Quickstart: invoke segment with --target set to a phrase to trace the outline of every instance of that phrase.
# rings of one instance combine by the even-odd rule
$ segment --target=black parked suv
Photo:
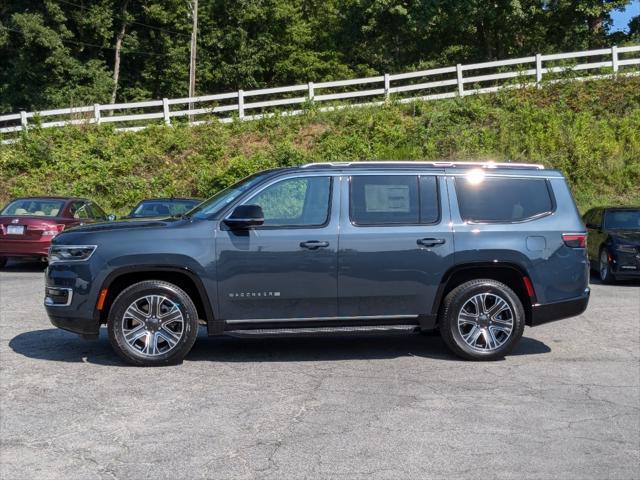
[[[364,162],[316,164],[271,170],[255,174],[213,196],[180,218],[92,225],[63,232],[54,239],[47,268],[45,305],[53,325],[93,338],[106,323],[111,344],[124,359],[136,365],[160,365],[182,361],[195,342],[199,324],[205,324],[209,335],[259,336],[439,330],[450,349],[464,359],[489,360],[505,356],[521,338],[524,327],[581,314],[586,308],[589,296],[585,230],[564,177],[559,172],[525,164],[422,162]]]
[[[591,267],[597,270],[603,283],[610,283],[618,279],[640,278],[640,207],[600,207],[589,210],[584,216],[589,236],[588,251]]]

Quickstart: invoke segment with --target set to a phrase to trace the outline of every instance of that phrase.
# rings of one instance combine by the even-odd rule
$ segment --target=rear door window
[[[418,177],[414,175],[393,175],[389,176],[369,175],[351,177],[350,213],[351,219],[356,225],[418,224],[419,219]]]
[[[460,177],[455,182],[457,197],[461,216],[464,221],[479,223],[508,223],[524,221],[551,213],[554,209],[554,205],[547,179],[531,178],[485,177],[481,179]]]
[[[356,225],[365,226],[406,224],[404,225],[438,223],[440,215],[437,180],[436,176],[398,175],[353,175],[350,182],[350,219]]]
[[[438,190],[437,177],[433,176],[420,176],[420,217],[421,223],[426,224],[437,223],[440,219],[440,209],[438,195]]]

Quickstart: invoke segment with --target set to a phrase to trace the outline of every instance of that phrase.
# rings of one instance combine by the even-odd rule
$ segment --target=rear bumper
[[[0,240],[0,257],[46,257],[51,243],[51,240],[19,240],[21,241],[13,240]]]
[[[532,312],[529,326],[535,326],[554,321],[577,316],[583,313],[587,308],[591,290],[587,288],[582,296],[563,301],[546,304],[538,304],[532,306]]]

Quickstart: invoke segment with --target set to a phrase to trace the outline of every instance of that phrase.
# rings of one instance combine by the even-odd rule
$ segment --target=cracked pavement
[[[9,479],[314,479],[501,479],[638,479],[640,473],[640,282],[609,286],[595,283],[589,308],[582,316],[524,330],[526,334],[514,353],[502,361],[487,363],[464,362],[449,354],[438,336],[404,335],[278,339],[207,338],[204,330],[183,365],[148,369],[125,366],[112,352],[104,331],[98,341],[85,341],[75,335],[53,328],[42,307],[43,267],[37,264],[11,264],[0,275],[0,479]]]

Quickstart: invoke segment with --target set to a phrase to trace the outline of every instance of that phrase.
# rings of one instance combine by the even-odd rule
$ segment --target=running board
[[[286,328],[264,329],[230,330],[225,331],[225,334],[235,337],[244,338],[288,336],[322,336],[330,334],[366,334],[389,333],[407,333],[418,332],[421,327],[415,325],[393,325],[371,326],[320,327],[314,328]]]

